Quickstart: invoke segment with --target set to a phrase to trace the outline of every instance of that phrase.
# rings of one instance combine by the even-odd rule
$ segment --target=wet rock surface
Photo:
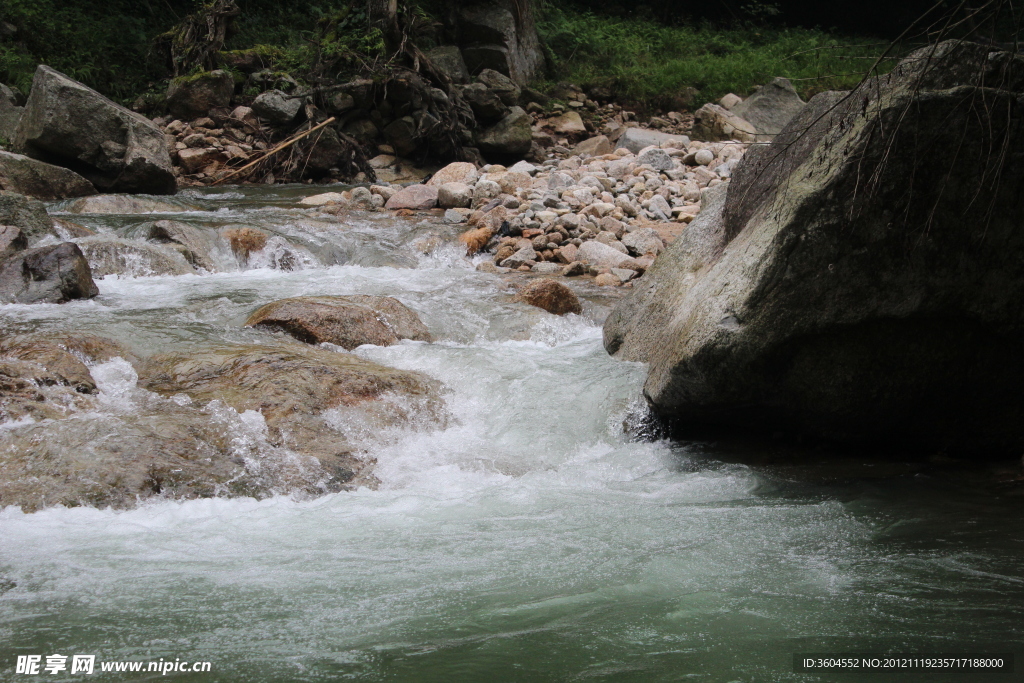
[[[554,280],[548,279],[541,279],[524,286],[516,295],[516,300],[535,306],[555,315],[564,315],[569,313],[582,314],[582,307],[576,294],[567,286]]]
[[[195,272],[193,268],[182,254],[174,249],[164,245],[103,235],[92,236],[76,240],[77,246],[88,262],[93,276],[99,278],[109,275],[137,276],[168,275],[181,275]]]
[[[416,314],[393,297],[380,297],[364,295],[339,296],[297,297],[274,302],[258,309],[246,322],[246,326],[283,330],[301,341],[312,344],[328,342],[350,350],[365,344],[389,346],[403,339],[432,342],[431,334]]]
[[[371,460],[359,455],[359,448],[378,430],[414,421],[425,426],[443,424],[446,418],[437,382],[416,373],[387,368],[354,356],[293,344],[221,347],[141,360],[112,341],[85,333],[4,338],[0,344],[0,424],[0,505],[17,505],[28,511],[54,505],[129,508],[149,498],[187,498],[242,495],[260,498],[281,493],[319,495],[359,485],[374,485]]]
[[[0,225],[17,227],[30,244],[46,236],[55,234],[52,222],[43,203],[14,192],[0,191]]]
[[[71,203],[66,210],[71,213],[82,214],[96,213],[119,214],[154,213],[177,212],[182,210],[182,205],[145,197],[113,194],[108,194],[82,198]]]
[[[0,263],[0,302],[29,304],[42,303],[62,303],[75,299],[85,299],[97,296],[99,292],[93,280],[89,264],[78,245],[70,242],[40,247],[17,252]]]

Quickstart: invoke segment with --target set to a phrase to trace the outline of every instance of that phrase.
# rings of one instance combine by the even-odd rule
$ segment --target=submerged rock
[[[10,358],[6,352],[0,355],[0,425],[19,421],[56,419],[66,416],[69,412],[93,406],[85,392],[81,392],[59,373],[50,371],[38,361]],[[95,386],[87,372],[93,391]]]
[[[274,302],[258,309],[246,322],[246,326],[283,330],[301,341],[312,344],[328,342],[350,350],[365,344],[388,346],[401,340],[432,341],[430,333],[416,314],[394,298],[363,295],[344,296],[295,297]]]
[[[96,297],[99,292],[93,280],[89,264],[78,245],[70,242],[56,244],[18,252],[0,263],[0,302],[29,304],[42,303],[63,303],[70,300]]]
[[[851,441],[866,439],[909,448],[962,448],[990,454],[1024,448],[1024,359],[1018,350],[1024,298],[1024,233],[1019,228],[1024,209],[1024,168],[1006,161],[1003,150],[1024,145],[1023,57],[968,43],[948,42],[913,53],[889,75],[870,81],[854,93],[819,93],[771,144],[749,151],[727,189],[708,192],[709,204],[618,305],[605,324],[605,348],[622,358],[651,363],[645,393],[656,412],[683,433],[700,426],[802,434]],[[949,188],[954,173],[957,192]]]
[[[66,211],[76,214],[131,214],[154,213],[177,213],[188,210],[186,207],[144,197],[117,194],[115,195],[100,195],[82,198],[68,205]]]
[[[79,393],[90,394],[96,392],[96,385],[85,364],[75,352],[60,344],[58,340],[49,339],[44,336],[16,337],[0,340],[0,357],[33,363],[54,377],[57,381],[47,380],[37,382],[44,384],[60,384],[70,387]]]
[[[17,505],[30,512],[51,505],[129,508],[151,497],[176,499],[221,496],[318,495],[376,482],[369,470],[374,463],[355,454],[385,428],[395,426],[433,426],[443,424],[445,415],[436,382],[418,374],[387,368],[351,355],[291,344],[222,347],[156,357],[142,363],[131,357],[143,376],[140,384],[158,393],[138,389],[133,367],[120,359],[92,369],[80,361],[101,362],[132,355],[111,341],[89,335],[5,339],[0,350],[0,422],[7,422],[0,434],[0,506]],[[107,388],[97,392],[102,376]]]
[[[100,278],[113,274],[134,277],[162,275],[182,275],[196,272],[181,253],[167,246],[140,241],[107,236],[94,236],[77,240],[77,244],[86,258],[94,276]]]
[[[59,238],[66,241],[70,241],[77,238],[93,236],[97,233],[92,230],[72,221],[56,217],[51,218],[53,229]]]
[[[163,396],[186,395],[203,405],[217,399],[239,412],[257,411],[265,418],[270,443],[320,458],[348,457],[383,428],[410,424],[439,425],[446,419],[439,383],[418,373],[385,367],[351,354],[341,353],[294,343],[281,343],[272,345],[237,345],[193,350],[188,353],[161,355],[148,359],[140,372],[140,385]]]
[[[76,411],[96,408],[94,398],[98,387],[85,363],[104,362],[119,357],[134,365],[139,361],[132,353],[116,342],[88,333],[72,332],[68,333],[45,333],[7,337],[0,340],[0,424],[27,419],[39,420],[63,418]]]
[[[214,249],[214,239],[209,233],[184,223],[168,220],[155,221],[148,227],[147,234],[148,239],[171,245],[175,249],[193,266],[212,272],[216,271],[216,266],[210,252]]]

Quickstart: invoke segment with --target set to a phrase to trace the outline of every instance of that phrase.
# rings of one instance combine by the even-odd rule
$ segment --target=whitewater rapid
[[[127,511],[51,508],[30,514],[9,507],[0,511],[0,602],[0,670],[5,678],[18,654],[93,654],[105,660],[184,658],[213,662],[211,674],[178,674],[176,680],[271,681],[530,681],[534,680],[739,681],[824,680],[792,672],[794,652],[1017,647],[1024,641],[1024,532],[1012,521],[1021,504],[974,487],[908,476],[817,480],[739,463],[712,444],[636,440],[622,426],[642,408],[643,365],[615,360],[603,352],[600,324],[617,298],[583,283],[584,315],[559,318],[514,301],[506,280],[482,272],[443,241],[426,250],[416,241],[436,230],[427,223],[371,218],[305,243],[316,262],[287,273],[260,265],[210,275],[103,278],[98,299],[61,305],[0,306],[2,324],[21,331],[76,329],[123,340],[142,354],[213,343],[262,343],[274,335],[241,327],[249,313],[272,300],[306,294],[372,294],[394,296],[418,313],[437,341],[358,348],[355,353],[385,365],[422,372],[442,382],[451,421],[442,429],[419,424],[368,434],[380,486],[324,496],[154,501]],[[312,234],[286,206],[292,194],[269,197],[228,193],[176,218],[201,225],[262,218],[286,235]],[[93,367],[102,400],[98,419],[115,420],[146,398],[127,362],[113,360]],[[241,438],[260,439],[260,417],[234,415]],[[133,218],[91,218],[96,229],[129,230]],[[59,680],[94,680],[64,674]]]

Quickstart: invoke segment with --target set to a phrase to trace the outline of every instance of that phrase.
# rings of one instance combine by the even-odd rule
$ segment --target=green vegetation
[[[102,3],[91,0],[5,0],[0,3],[0,20],[17,28],[14,37],[0,40],[0,80],[28,94],[36,64],[47,64],[117,100],[128,103],[143,92],[164,87],[161,81],[171,75],[168,57],[156,44],[157,39],[205,4],[200,0],[111,0]],[[379,32],[366,30],[365,0],[236,0],[242,13],[236,18],[226,44],[228,50],[257,50],[271,68],[294,74],[351,69],[382,54],[383,44]]]
[[[789,77],[804,97],[826,90],[849,88],[856,84],[885,48],[876,40],[841,37],[819,30],[774,28],[749,24],[727,28],[706,24],[694,26],[666,26],[650,20],[618,18],[568,10],[549,1],[541,7],[538,28],[555,69],[554,80],[568,81],[590,88],[599,86],[617,98],[643,106],[671,106],[672,99],[692,87],[697,90],[694,106],[717,100],[729,91],[745,97],[755,85],[766,83],[776,76]]]
[[[81,0],[4,0],[0,4],[0,20],[13,25],[17,30],[13,37],[0,41],[0,81],[13,85],[27,94],[36,65],[42,62],[113,97],[123,100],[143,91],[148,83],[166,76],[166,69],[151,48],[152,37],[181,19],[168,3],[130,0],[110,0],[101,3]]]
[[[778,75],[790,77],[803,95],[854,85],[883,47],[848,48],[843,45],[878,42],[839,37],[824,31],[759,27],[752,24],[717,27],[706,24],[667,26],[650,19],[619,18],[578,10],[549,0],[538,3],[538,24],[553,70],[549,79],[602,87],[613,96],[645,107],[666,106],[690,87],[698,90],[694,106],[732,91],[744,96],[753,87]],[[36,64],[43,62],[126,104],[140,94],[161,92],[170,73],[169,58],[153,41],[203,5],[198,0],[6,0],[0,3],[0,19],[18,28],[14,36],[0,40],[0,79],[27,93]],[[382,58],[385,46],[379,32],[366,30],[365,0],[236,0],[241,11],[225,44],[227,50],[255,50],[268,67],[300,79],[351,73]],[[400,8],[422,48],[442,41],[443,25],[436,17],[443,16],[449,0],[410,0]]]

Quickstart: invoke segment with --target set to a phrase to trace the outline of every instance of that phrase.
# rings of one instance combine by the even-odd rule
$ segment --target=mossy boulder
[[[178,119],[189,120],[205,116],[213,109],[229,107],[235,86],[234,79],[227,70],[217,70],[171,79],[166,96],[166,105],[169,112]]]

